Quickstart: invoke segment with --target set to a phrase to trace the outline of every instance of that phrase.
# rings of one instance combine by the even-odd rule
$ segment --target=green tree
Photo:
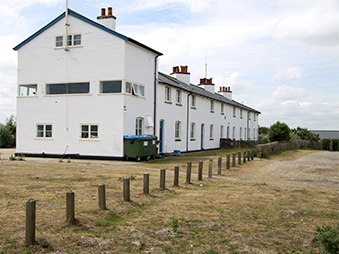
[[[319,135],[319,134],[312,133],[311,131],[306,128],[297,127],[296,129],[292,129],[291,132],[293,134],[298,136],[296,137],[302,140],[318,141],[320,140]]]
[[[6,125],[0,124],[0,148],[10,148],[14,146],[14,138],[10,130]]]
[[[270,127],[269,134],[269,139],[271,142],[276,141],[286,141],[290,140],[290,133],[291,131],[287,124],[283,123],[281,123],[278,121]]]
[[[269,127],[261,126],[259,126],[259,134],[262,135],[267,135],[269,132],[270,127],[269,129]]]

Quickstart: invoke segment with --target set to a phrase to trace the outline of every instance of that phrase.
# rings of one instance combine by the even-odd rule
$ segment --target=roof
[[[216,93],[212,93],[198,86],[191,84],[189,85],[173,77],[160,72],[159,73],[159,77],[158,75],[159,82],[168,85],[178,88],[179,88],[190,93],[191,93],[219,101],[224,103],[244,109],[250,111],[260,114],[261,114],[261,112],[238,102],[233,100],[231,100],[221,95]]]
[[[125,36],[119,33],[100,24],[70,9],[68,9],[68,15],[72,16],[81,20],[100,29],[118,37],[124,40],[134,44],[147,50],[158,55],[163,55],[163,54],[139,42],[131,38]],[[20,49],[24,45],[29,42],[49,28],[65,17],[65,12],[63,12],[63,13],[46,25],[26,39],[15,47],[12,49],[16,50]]]

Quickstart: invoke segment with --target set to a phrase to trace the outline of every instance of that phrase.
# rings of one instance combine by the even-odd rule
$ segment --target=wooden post
[[[161,169],[160,172],[160,188],[161,190],[165,190],[165,177],[166,169]]]
[[[221,174],[221,166],[222,162],[222,158],[221,155],[218,159],[218,174]]]
[[[149,194],[149,173],[144,173],[143,178],[143,194]]]
[[[226,169],[230,169],[230,154],[227,154],[226,165]]]
[[[130,200],[130,178],[126,177],[124,177],[123,182],[123,195],[124,201],[129,202]]]
[[[192,164],[189,160],[187,163],[187,168],[186,179],[186,183],[189,184],[191,183],[191,164]]]
[[[238,154],[238,164],[241,165],[241,151],[239,151]]]
[[[198,177],[198,181],[202,181],[203,166],[203,161],[199,161]]]
[[[235,167],[236,165],[236,161],[235,163],[236,159],[236,154],[237,153],[233,152],[232,165],[232,167]]]
[[[243,154],[243,163],[246,163],[246,151],[244,151]]]
[[[251,153],[251,160],[254,160],[254,150],[252,148]]]
[[[25,238],[27,246],[33,245],[35,242],[35,232],[36,214],[36,201],[33,199],[31,198],[27,200],[26,205],[26,238]]]
[[[213,168],[213,159],[209,159],[209,170],[208,177],[211,178],[212,178]]]
[[[66,221],[71,224],[74,223],[75,219],[75,206],[74,202],[75,198],[74,191],[71,190],[66,193]]]
[[[106,210],[106,194],[105,185],[101,183],[101,184],[98,185],[98,189],[99,203],[99,209],[104,210]]]
[[[247,153],[247,160],[250,161],[250,150],[248,150]]]
[[[333,141],[330,141],[330,151],[333,151]]]
[[[177,187],[179,186],[179,166],[175,166],[174,173],[174,186]]]

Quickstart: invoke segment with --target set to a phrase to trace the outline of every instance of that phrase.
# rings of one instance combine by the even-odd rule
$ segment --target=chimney
[[[116,29],[116,17],[114,16],[113,15],[112,7],[108,7],[108,12],[106,16],[106,9],[104,8],[101,9],[101,16],[99,16],[97,17],[98,23],[99,23],[104,26],[110,29],[115,31]]]
[[[213,83],[212,78],[209,79],[203,78],[200,79],[200,84],[197,86],[201,87],[206,90],[210,92],[211,93],[215,93],[215,85]]]
[[[175,66],[174,68],[173,66],[173,71],[170,75],[182,82],[187,84],[190,85],[190,73],[188,71],[188,66],[180,66],[180,70],[179,71],[179,66]]]
[[[232,90],[231,92],[230,87],[226,87],[222,86],[224,87],[220,87],[220,91],[218,91],[218,94],[220,94],[229,99],[232,100]]]

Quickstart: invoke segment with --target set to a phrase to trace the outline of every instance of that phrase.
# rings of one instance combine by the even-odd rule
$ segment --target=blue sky
[[[207,58],[208,69],[207,76],[212,78],[217,87],[230,85],[234,99],[262,112],[258,122],[262,126],[269,126],[279,120],[286,123],[292,128],[299,126],[311,129],[339,129],[339,0],[171,0],[109,1],[69,0],[69,8],[93,20],[99,15],[101,8],[113,7],[113,13],[117,18],[117,31],[157,50],[164,54],[160,59],[159,70],[165,73],[170,73],[173,66],[188,65],[188,69],[191,74],[191,83],[198,83],[200,78],[205,77],[205,63]],[[65,0],[0,0],[0,122],[4,122],[6,118],[15,113],[17,53],[12,48],[59,15],[65,10]]]

